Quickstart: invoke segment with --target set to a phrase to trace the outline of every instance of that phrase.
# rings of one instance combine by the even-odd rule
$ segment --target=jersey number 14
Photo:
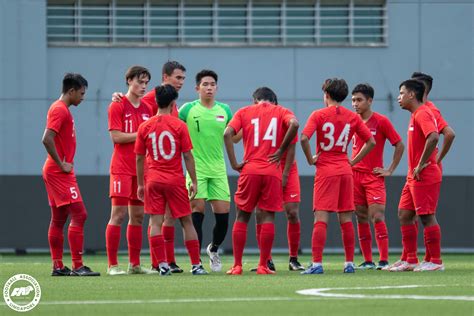
[[[262,140],[267,140],[271,141],[271,146],[274,147],[276,146],[277,130],[277,118],[273,117],[271,120],[269,125],[264,135]],[[254,146],[257,147],[260,145],[259,140],[260,142],[259,125],[259,118],[256,118],[251,120],[251,122],[254,126]]]

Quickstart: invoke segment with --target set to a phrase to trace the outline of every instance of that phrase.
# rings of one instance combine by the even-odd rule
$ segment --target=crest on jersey
[[[149,119],[149,117],[150,119],[149,114],[142,114],[142,119],[145,121]]]
[[[225,120],[225,116],[223,115],[217,115],[216,117],[216,121],[220,122],[224,122]]]

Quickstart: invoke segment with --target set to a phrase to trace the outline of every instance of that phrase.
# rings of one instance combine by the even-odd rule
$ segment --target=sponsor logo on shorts
[[[297,194],[290,194],[290,197],[293,198],[297,197],[299,195]]]
[[[374,200],[378,200],[382,198],[380,197],[373,197]]]
[[[417,211],[421,209],[421,207],[416,207],[415,210]]]
[[[31,276],[27,274],[17,274],[8,279],[5,284],[3,290],[3,294],[6,305],[12,309],[18,312],[26,312],[33,309],[37,305],[39,304],[41,297],[41,288],[39,284],[36,279]]]

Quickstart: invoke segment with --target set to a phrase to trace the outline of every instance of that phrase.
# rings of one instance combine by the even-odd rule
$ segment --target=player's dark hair
[[[80,74],[76,73],[66,73],[63,79],[62,86],[62,93],[67,93],[71,88],[75,90],[79,90],[83,87],[87,88],[88,87],[88,83],[86,79]]]
[[[173,72],[175,69],[179,69],[183,71],[184,72],[186,72],[186,68],[183,65],[176,61],[168,61],[163,65],[162,70],[162,75],[167,74],[165,75],[171,76]]]
[[[200,85],[202,78],[207,77],[212,77],[215,81],[217,84],[218,80],[218,76],[214,71],[205,69],[197,73],[195,79],[197,87],[198,86]]]
[[[355,93],[360,93],[364,95],[366,99],[370,99],[369,98],[373,99],[374,97],[374,90],[372,86],[371,86],[367,83],[362,83],[364,84],[360,84],[356,85],[352,91],[352,95],[357,94]]]
[[[421,104],[423,101],[423,97],[425,89],[425,84],[421,81],[414,79],[410,79],[402,82],[399,87],[400,88],[405,85],[406,90],[410,91],[415,93],[416,98]]]
[[[326,93],[328,93],[331,98],[332,99],[339,103],[341,102],[347,97],[348,93],[348,86],[345,80],[343,79],[336,78],[332,78],[330,79],[326,79],[323,85],[322,86],[322,90]]]
[[[167,107],[174,101],[178,98],[178,93],[174,87],[168,84],[166,85],[155,86],[155,98],[159,108],[165,108]]]
[[[421,81],[425,84],[427,91],[427,95],[431,90],[433,82],[433,77],[427,74],[420,72],[414,72],[411,77],[412,79],[416,79]]]
[[[267,87],[261,87],[256,89],[252,95],[253,98],[255,102],[262,101],[267,101],[273,104],[277,105],[278,103],[277,96],[274,92],[274,91]]]
[[[151,79],[151,75],[148,69],[144,67],[136,65],[135,66],[131,66],[127,71],[125,75],[126,82],[128,86],[128,80],[132,80],[135,78],[139,78],[143,76],[143,75],[147,76],[150,81]]]

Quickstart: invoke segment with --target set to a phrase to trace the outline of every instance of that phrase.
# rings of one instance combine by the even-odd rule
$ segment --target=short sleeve
[[[307,121],[305,126],[302,132],[302,134],[308,137],[308,139],[312,139],[311,138],[315,132],[317,127],[318,113],[317,111],[314,111],[310,116]]]
[[[185,104],[181,106],[178,112],[179,113],[178,116],[180,120],[186,123],[188,115],[191,108],[191,103],[185,103]]]
[[[235,131],[236,134],[241,130],[242,126],[242,110],[238,110],[228,124],[228,126],[232,127]]]
[[[441,133],[444,128],[448,126],[448,123],[446,122],[438,109],[434,110],[432,110],[432,112],[436,120],[437,125],[438,129],[438,132]]]
[[[358,115],[355,115],[356,119],[355,132],[357,135],[364,143],[368,141],[372,136],[372,134],[368,127],[366,125]]]
[[[381,125],[383,133],[392,145],[396,144],[402,140],[400,136],[392,124],[387,118],[383,118],[381,121]]]
[[[233,116],[232,112],[229,106],[225,105],[227,106],[224,106],[225,112],[226,110],[227,118],[226,124],[230,124],[229,123]]]
[[[436,122],[436,120],[431,112],[427,111],[420,111],[416,117],[416,121],[419,125],[422,131],[425,138],[430,134],[434,132],[438,133],[438,128]]]
[[[192,143],[187,126],[188,125],[183,124],[180,130],[180,137],[182,152],[187,152],[193,149]]]
[[[50,111],[49,112],[47,118],[47,129],[53,130],[58,134],[60,130],[63,123],[67,118],[68,114],[66,108],[62,107],[55,107]]]
[[[146,136],[147,138],[146,131],[146,126],[149,124],[141,124],[139,128],[137,133],[137,137],[135,143],[135,153],[139,155],[145,155],[146,153]]]
[[[123,116],[122,118],[123,112],[123,106],[121,103],[113,102],[109,105],[108,114],[108,130],[110,131],[115,130],[122,131],[123,129]]]

